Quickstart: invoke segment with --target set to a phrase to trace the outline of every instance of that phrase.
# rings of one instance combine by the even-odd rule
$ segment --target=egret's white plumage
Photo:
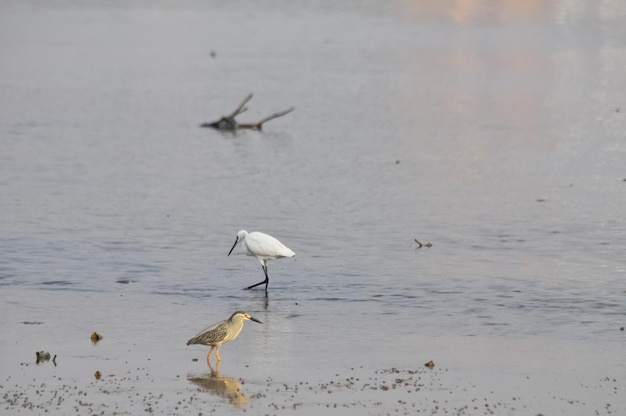
[[[245,288],[250,289],[265,283],[265,290],[267,291],[269,281],[267,269],[267,261],[285,257],[291,257],[296,256],[294,252],[283,244],[277,239],[267,234],[260,232],[253,232],[249,233],[245,230],[241,230],[237,233],[236,240],[228,254],[229,256],[240,241],[246,250],[247,255],[256,257],[261,264],[265,275],[265,280],[254,285]]]

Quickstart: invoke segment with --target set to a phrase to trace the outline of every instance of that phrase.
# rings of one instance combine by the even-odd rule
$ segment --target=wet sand
[[[5,289],[0,313],[5,316],[0,327],[2,334],[11,334],[11,342],[3,342],[0,361],[3,372],[0,387],[3,414],[235,414],[243,412],[255,414],[318,414],[329,409],[338,414],[533,415],[543,414],[598,415],[621,414],[626,410],[624,398],[626,384],[621,347],[613,343],[564,342],[544,337],[511,338],[419,333],[362,346],[362,338],[342,338],[342,343],[354,343],[358,348],[344,348],[318,332],[320,345],[306,346],[303,340],[291,340],[299,347],[278,352],[262,349],[260,325],[247,324],[238,339],[223,346],[219,366],[213,356],[210,368],[206,361],[207,347],[183,345],[198,315],[194,308],[179,304],[154,305],[154,297],[129,293],[85,295],[66,291],[53,291],[35,303],[36,291]],[[46,350],[56,359],[36,364],[35,352]],[[97,330],[104,338],[96,344],[92,344],[90,330]],[[73,305],[65,314],[54,313],[58,304]],[[128,317],[124,325],[117,325],[119,312]],[[350,353],[360,348],[368,349],[370,354]],[[159,316],[159,308],[167,308],[169,316]],[[81,314],[82,318],[68,318],[73,314]],[[424,366],[432,359],[434,368]]]

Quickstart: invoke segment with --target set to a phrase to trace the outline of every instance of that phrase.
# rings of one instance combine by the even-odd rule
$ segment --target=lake
[[[379,1],[305,2],[199,1],[90,4],[69,0],[53,4],[37,1],[4,1],[0,6],[0,306],[1,391],[8,411],[59,414],[89,409],[89,414],[135,414],[148,408],[160,414],[231,412],[319,414],[321,408],[347,414],[429,413],[494,414],[604,414],[626,412],[625,386],[626,256],[626,74],[626,7],[619,1]],[[247,324],[238,339],[222,348],[221,378],[204,364],[205,347],[184,345],[196,332],[241,308],[264,322]],[[239,229],[271,233],[297,253],[294,258],[269,261],[269,291],[242,289],[264,278],[259,262],[239,248],[227,256]],[[198,127],[232,112],[250,92],[255,94],[237,120],[250,123],[293,106],[296,111],[265,123],[262,131],[223,132]],[[238,382],[244,401],[215,392],[230,383]],[[34,353],[43,349],[57,355],[57,363],[34,364]],[[96,346],[88,339],[93,330],[105,336]],[[75,390],[76,386],[89,394],[86,406]],[[422,366],[432,358],[435,369]]]

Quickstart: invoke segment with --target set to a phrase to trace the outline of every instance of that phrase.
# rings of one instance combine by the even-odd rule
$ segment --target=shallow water
[[[33,340],[43,337],[59,350],[81,357],[80,349],[66,340],[104,327],[126,346],[134,336],[168,346],[151,351],[158,357],[203,356],[203,351],[186,349],[183,342],[206,325],[242,308],[264,321],[264,326],[247,325],[241,337],[221,351],[244,377],[279,376],[287,383],[306,373],[323,376],[362,365],[382,371],[415,366],[432,359],[419,351],[446,351],[445,361],[472,376],[482,370],[450,361],[467,353],[445,345],[528,345],[526,359],[548,362],[536,345],[577,345],[575,356],[605,354],[607,366],[594,369],[625,384],[624,347],[626,226],[625,117],[626,11],[620,2],[445,2],[322,2],[309,6],[287,2],[261,6],[253,2],[199,2],[84,5],[70,0],[52,8],[46,2],[6,2],[0,6],[0,277],[3,314],[0,332]],[[240,290],[263,279],[259,262],[239,251],[226,257],[238,229],[269,231],[297,253],[297,257],[269,262],[269,292]],[[221,133],[197,127],[232,111],[249,92],[255,93],[240,121],[253,121],[294,105],[297,111],[267,123],[263,132]],[[2,366],[31,359],[31,344],[4,335],[0,347],[21,357]],[[417,249],[416,238],[433,246]],[[555,366],[568,370],[570,361]]]

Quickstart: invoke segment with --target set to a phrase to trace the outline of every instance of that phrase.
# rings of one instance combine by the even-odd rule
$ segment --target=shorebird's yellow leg
[[[212,352],[215,347],[213,346],[212,345],[207,355],[207,363],[210,367],[210,357]]]
[[[221,361],[221,356],[220,358],[219,352],[221,345],[220,343],[217,347],[216,354],[216,355],[218,362]]]

